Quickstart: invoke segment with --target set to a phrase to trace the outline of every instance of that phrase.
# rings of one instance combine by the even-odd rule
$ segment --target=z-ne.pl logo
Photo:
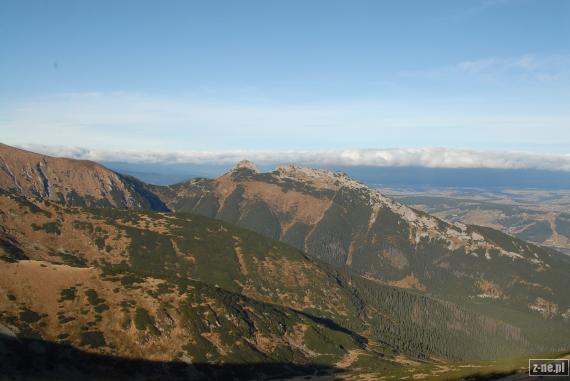
[[[529,376],[570,376],[569,359],[529,359]]]

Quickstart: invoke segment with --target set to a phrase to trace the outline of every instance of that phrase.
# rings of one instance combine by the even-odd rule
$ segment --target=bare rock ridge
[[[252,162],[248,160],[240,160],[242,161],[238,162],[234,168],[234,170],[244,169],[248,169],[254,172],[259,172],[255,164]]]
[[[311,168],[294,165],[282,165],[277,168],[276,172],[278,177],[294,179],[298,181],[303,181],[315,186],[324,187],[331,189],[337,189],[344,186],[354,188],[367,188],[366,185],[350,177],[346,173],[321,169]]]
[[[131,209],[146,209],[155,208],[159,210],[167,210],[159,199],[147,191],[138,180],[114,172],[95,162],[53,157],[34,153],[5,145],[0,143],[0,188],[18,193],[24,196],[60,202],[70,205],[96,207],[113,207]]]

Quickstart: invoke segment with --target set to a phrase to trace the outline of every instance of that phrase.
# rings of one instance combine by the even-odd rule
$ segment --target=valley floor
[[[444,381],[456,381],[467,380],[488,381],[492,380],[499,381],[523,381],[556,380],[566,380],[570,378],[563,377],[528,376],[528,358],[518,358],[508,360],[470,363],[446,364],[440,364],[410,363],[408,368],[404,371],[397,371],[393,373],[380,373],[360,372],[356,371],[331,375],[302,376],[280,379],[280,381],[300,381],[304,380],[319,381],[352,381],[403,380]],[[570,359],[570,353],[549,354],[537,355],[537,357]]]
[[[549,247],[570,255],[570,190],[506,189],[448,188],[403,188],[380,188],[380,191],[398,201],[451,222],[460,222],[490,227],[525,240]]]

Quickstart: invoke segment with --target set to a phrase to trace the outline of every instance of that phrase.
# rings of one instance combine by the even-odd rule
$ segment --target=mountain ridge
[[[476,358],[530,350],[531,345],[552,345],[555,341],[534,341],[526,330],[498,320],[470,312],[454,304],[354,276],[311,258],[293,248],[223,222],[188,214],[179,215],[111,209],[89,209],[34,202],[9,194],[0,196],[1,213],[2,242],[9,240],[22,256],[0,244],[0,286],[5,292],[0,301],[0,324],[25,337],[39,337],[125,356],[130,352],[156,361],[188,356],[194,361],[283,360],[293,356],[299,363],[318,357],[331,366],[352,350],[362,352],[363,357],[378,359],[379,363],[388,366],[396,355],[405,354],[427,360],[432,356],[456,359]]]
[[[135,178],[118,174],[96,163],[51,157],[0,145],[0,186],[23,196],[60,202],[69,205],[93,207],[116,207],[136,210],[181,211],[194,213],[240,225],[274,239],[281,240],[325,262],[344,267],[373,280],[435,294],[449,299],[468,298],[496,300],[542,313],[570,319],[570,299],[547,290],[562,288],[566,284],[555,253],[486,228],[455,223],[451,224],[396,202],[350,177],[346,173],[288,165],[283,165],[271,172],[259,172],[251,161],[241,161],[234,169],[215,179],[195,179],[171,186],[155,186],[143,183]],[[494,266],[504,271],[495,271]]]
[[[548,290],[553,282],[559,290],[568,284],[557,265],[568,266],[553,251],[539,247],[486,228],[458,223],[452,224],[396,202],[343,173],[288,165],[278,167],[275,171],[262,173],[240,165],[217,179],[195,179],[168,187],[152,187],[153,191],[174,211],[187,211],[231,222],[285,242],[329,263],[344,266],[364,276],[397,285],[435,293],[446,298],[457,297],[445,289],[449,286],[437,278],[442,276],[461,290],[460,297],[500,300],[549,315],[570,318],[570,300],[562,295],[552,295]],[[536,289],[529,290],[529,284],[538,284],[546,287],[540,296],[530,297],[524,294],[538,294]],[[551,302],[556,305],[556,312],[552,307]],[[557,298],[555,303],[548,299]]]
[[[148,203],[113,206],[106,193],[86,192],[83,203],[41,192],[42,173],[29,171],[38,163],[36,155],[30,163],[18,166],[18,175],[33,174],[31,181],[12,187],[7,169],[0,176],[0,246],[0,333],[24,339],[43,340],[117,358],[135,355],[150,361],[174,361],[186,364],[280,364],[272,374],[287,372],[287,363],[309,372],[321,365],[330,373],[339,369],[392,375],[392,379],[404,377],[410,366],[436,367],[438,362],[497,358],[540,351],[565,351],[570,330],[567,298],[564,294],[570,263],[558,260],[558,253],[540,248],[491,229],[448,223],[400,204],[342,173],[285,165],[272,172],[259,172],[252,162],[242,162],[218,179],[198,179],[168,187],[151,186],[135,179],[115,174],[127,192],[134,192]],[[110,177],[115,173],[95,164],[75,163],[63,170],[63,162],[40,158],[48,163],[41,167],[52,189],[72,190],[77,178],[92,176],[91,165]],[[163,209],[153,210],[153,197]],[[184,369],[194,375],[197,368]],[[66,171],[78,171],[72,177]]]
[[[167,210],[166,206],[154,195],[148,192],[138,179],[116,173],[93,161],[53,157],[46,155],[39,154],[16,148],[0,143],[0,187],[7,190],[11,189],[24,196],[60,202],[76,206],[101,207],[114,207],[140,210],[144,209]]]

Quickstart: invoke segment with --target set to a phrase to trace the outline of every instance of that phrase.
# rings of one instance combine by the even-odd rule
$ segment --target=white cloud
[[[174,151],[170,152],[150,151],[108,151],[65,146],[21,145],[21,148],[50,155],[103,162],[151,163],[172,164],[233,164],[243,159],[249,159],[259,164],[274,165],[292,163],[313,166],[361,166],[384,167],[401,167],[414,166],[434,168],[485,168],[508,169],[533,169],[570,171],[570,154],[558,155],[538,154],[519,152],[462,150],[445,148],[376,149],[318,151],[293,151],[273,152],[236,150],[230,151]]]
[[[402,71],[397,74],[404,78],[417,78],[437,80],[451,80],[465,85],[463,81],[477,80],[481,78],[499,80],[503,83],[518,87],[522,84],[528,85],[532,84],[544,86],[548,84],[567,87],[570,79],[570,55],[540,55],[529,53],[523,55],[500,57],[482,57],[463,61],[450,65],[445,66]]]
[[[479,73],[485,70],[488,70],[497,66],[497,60],[490,58],[488,59],[483,59],[471,61],[464,61],[459,64],[459,68],[464,71],[470,73]]]
[[[471,74],[503,74],[507,72],[514,72],[518,71],[526,74],[535,73],[539,75],[547,73],[555,76],[567,75],[569,71],[568,66],[570,63],[570,57],[553,55],[547,56],[539,56],[532,54],[525,54],[525,55],[510,57],[497,57],[485,58],[460,62],[457,66],[461,71]]]
[[[524,55],[524,56],[509,58],[488,58],[462,62],[459,64],[459,68],[464,71],[470,73],[479,73],[494,70],[500,70],[502,71],[510,69],[533,70],[540,66],[545,64],[545,62],[541,62],[533,55]]]

